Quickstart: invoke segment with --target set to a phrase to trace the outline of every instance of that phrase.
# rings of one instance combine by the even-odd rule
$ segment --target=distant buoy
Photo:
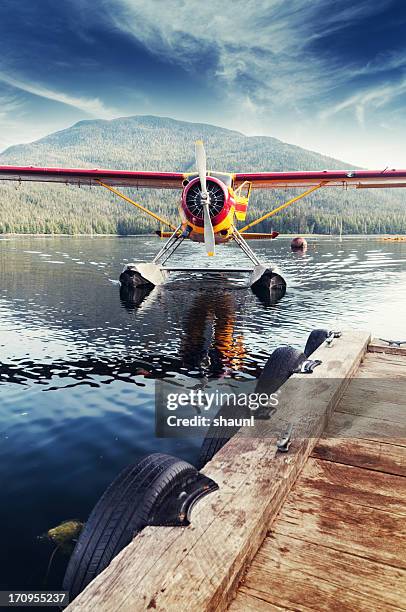
[[[295,237],[291,242],[291,249],[294,250],[306,250],[307,248],[307,241],[302,237]]]

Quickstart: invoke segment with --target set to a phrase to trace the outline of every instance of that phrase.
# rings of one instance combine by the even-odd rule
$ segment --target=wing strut
[[[250,223],[239,230],[240,234],[246,231],[257,224],[280,211],[286,208],[292,204],[327,184],[328,181],[323,181],[323,182],[313,187],[289,200],[283,204],[262,216],[256,220]]]
[[[133,200],[116,189],[107,184],[102,182],[103,181],[98,180],[99,184],[105,188],[112,192],[126,201],[150,216],[157,220],[162,224],[169,226],[173,230],[178,229],[171,223]]]

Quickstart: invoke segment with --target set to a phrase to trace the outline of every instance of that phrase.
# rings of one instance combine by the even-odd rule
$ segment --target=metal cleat
[[[383,342],[389,343],[387,344],[392,347],[396,347],[401,348],[402,343],[403,344],[406,344],[406,339],[405,341],[389,340],[381,338],[378,339],[382,341]]]
[[[326,345],[329,347],[331,347],[333,343],[334,339],[339,338],[342,336],[342,332],[338,331],[330,331],[325,341]]]
[[[285,432],[280,436],[276,443],[277,448],[277,452],[281,452],[285,453],[288,452],[291,442],[291,437],[293,429],[293,425],[294,424],[290,423],[287,428]]]
[[[322,360],[317,360],[307,359],[299,363],[297,367],[294,371],[294,373],[308,374],[312,374],[315,368],[316,367],[322,363]]]

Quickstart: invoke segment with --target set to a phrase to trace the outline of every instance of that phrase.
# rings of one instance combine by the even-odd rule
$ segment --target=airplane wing
[[[238,173],[234,174],[234,185],[236,189],[245,182],[250,182],[253,189],[287,188],[294,187],[310,188],[322,184],[324,186],[360,188],[383,188],[406,187],[406,170],[393,170],[386,169],[382,170],[377,170],[321,171],[277,172],[245,173]]]
[[[90,169],[77,169],[42,167],[38,167],[0,166],[0,180],[45,182],[49,182],[84,186],[97,186],[104,183],[110,186],[131,187],[144,187],[174,189],[182,189],[183,173],[175,172],[141,172],[114,170]]]
[[[43,167],[0,166],[0,180],[51,182],[76,185],[100,185],[100,182],[113,186],[130,187],[144,187],[174,189],[182,189],[182,185],[185,175],[179,172],[157,172],[90,169],[78,169]],[[406,187],[406,170],[379,170],[375,171],[357,170],[355,171],[320,171],[286,172],[236,173],[234,177],[234,186],[238,187],[247,181],[252,183],[252,188],[273,188],[310,187],[324,183],[324,186],[339,186],[360,188],[395,187]]]

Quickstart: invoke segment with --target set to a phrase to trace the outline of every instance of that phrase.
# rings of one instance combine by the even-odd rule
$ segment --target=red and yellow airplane
[[[157,233],[169,239],[157,254],[152,263],[129,264],[122,273],[120,279],[122,283],[135,286],[145,284],[159,285],[166,280],[168,272],[181,270],[183,268],[170,268],[164,265],[179,245],[186,239],[204,242],[208,256],[215,255],[215,245],[234,239],[255,267],[239,268],[238,271],[251,272],[251,286],[265,278],[268,288],[271,269],[261,262],[246,242],[247,238],[276,238],[277,232],[269,234],[247,233],[249,229],[313,192],[323,187],[362,188],[389,188],[406,187],[406,170],[360,170],[241,173],[207,172],[205,148],[201,139],[196,144],[196,173],[164,172],[146,172],[111,170],[0,166],[0,180],[52,182],[86,186],[101,186],[114,193],[155,219],[162,225],[169,227],[171,231]],[[145,187],[181,190],[180,222],[177,227],[170,222],[144,207],[119,191],[116,187]],[[307,189],[285,203],[238,230],[237,223],[245,220],[251,189],[282,189],[291,187]],[[210,267],[210,271],[232,270],[230,268],[216,268]],[[202,272],[206,268],[201,268],[197,271]]]

